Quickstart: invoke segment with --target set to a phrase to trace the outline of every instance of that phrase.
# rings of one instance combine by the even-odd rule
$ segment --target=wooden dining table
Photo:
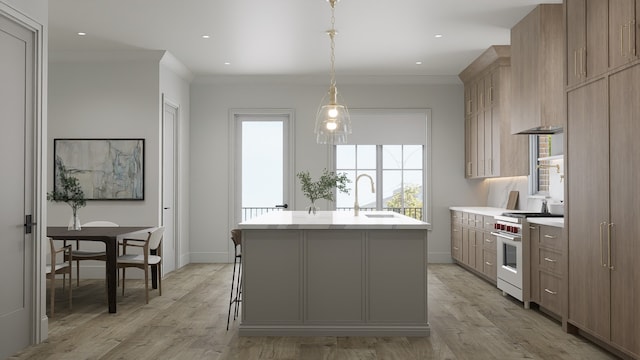
[[[85,227],[80,230],[68,230],[67,226],[61,227],[54,227],[47,227],[47,237],[57,240],[73,240],[101,242],[105,243],[106,255],[106,268],[108,303],[108,309],[109,313],[116,313],[117,270],[118,240],[131,237],[138,238],[143,234],[154,229],[156,227],[148,226],[118,227]],[[157,269],[152,270],[153,280],[157,279]]]

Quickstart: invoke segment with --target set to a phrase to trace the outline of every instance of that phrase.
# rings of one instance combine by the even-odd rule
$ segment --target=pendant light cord
[[[336,86],[335,75],[335,37],[336,33],[335,26],[335,6],[336,0],[329,0],[331,7],[331,29],[327,31],[327,32],[330,37],[330,50],[331,48],[330,55],[330,84],[333,88]]]

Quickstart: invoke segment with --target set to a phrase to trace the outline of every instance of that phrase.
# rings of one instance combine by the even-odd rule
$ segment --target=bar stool
[[[234,254],[235,252],[232,279],[228,314],[227,331],[229,329],[230,317],[232,305],[235,304],[234,315],[234,322],[239,314],[239,305],[242,300],[242,259],[241,250],[242,234],[240,229],[233,229],[231,232],[231,238],[234,244]],[[233,294],[235,289],[235,295]]]

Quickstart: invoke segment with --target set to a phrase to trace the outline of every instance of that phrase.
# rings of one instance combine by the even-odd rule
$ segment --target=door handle
[[[279,205],[275,205],[276,208],[282,208],[286,209],[288,208],[288,204],[284,203],[286,204]]]
[[[162,209],[166,210],[170,209],[170,207],[165,207]]]
[[[611,245],[611,231],[612,227],[616,224],[612,223],[610,223],[607,225],[608,229],[608,266],[610,270],[615,270],[615,268],[612,264]]]
[[[25,234],[31,234],[33,226],[37,225],[37,223],[32,221],[32,215],[26,215],[25,218],[25,225],[24,223],[25,230]]]

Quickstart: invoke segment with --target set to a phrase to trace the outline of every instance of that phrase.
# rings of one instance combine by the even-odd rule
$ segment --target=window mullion
[[[383,202],[383,181],[382,170],[383,165],[382,158],[383,153],[382,150],[382,145],[376,145],[376,204],[376,210],[383,210],[384,205]]]

